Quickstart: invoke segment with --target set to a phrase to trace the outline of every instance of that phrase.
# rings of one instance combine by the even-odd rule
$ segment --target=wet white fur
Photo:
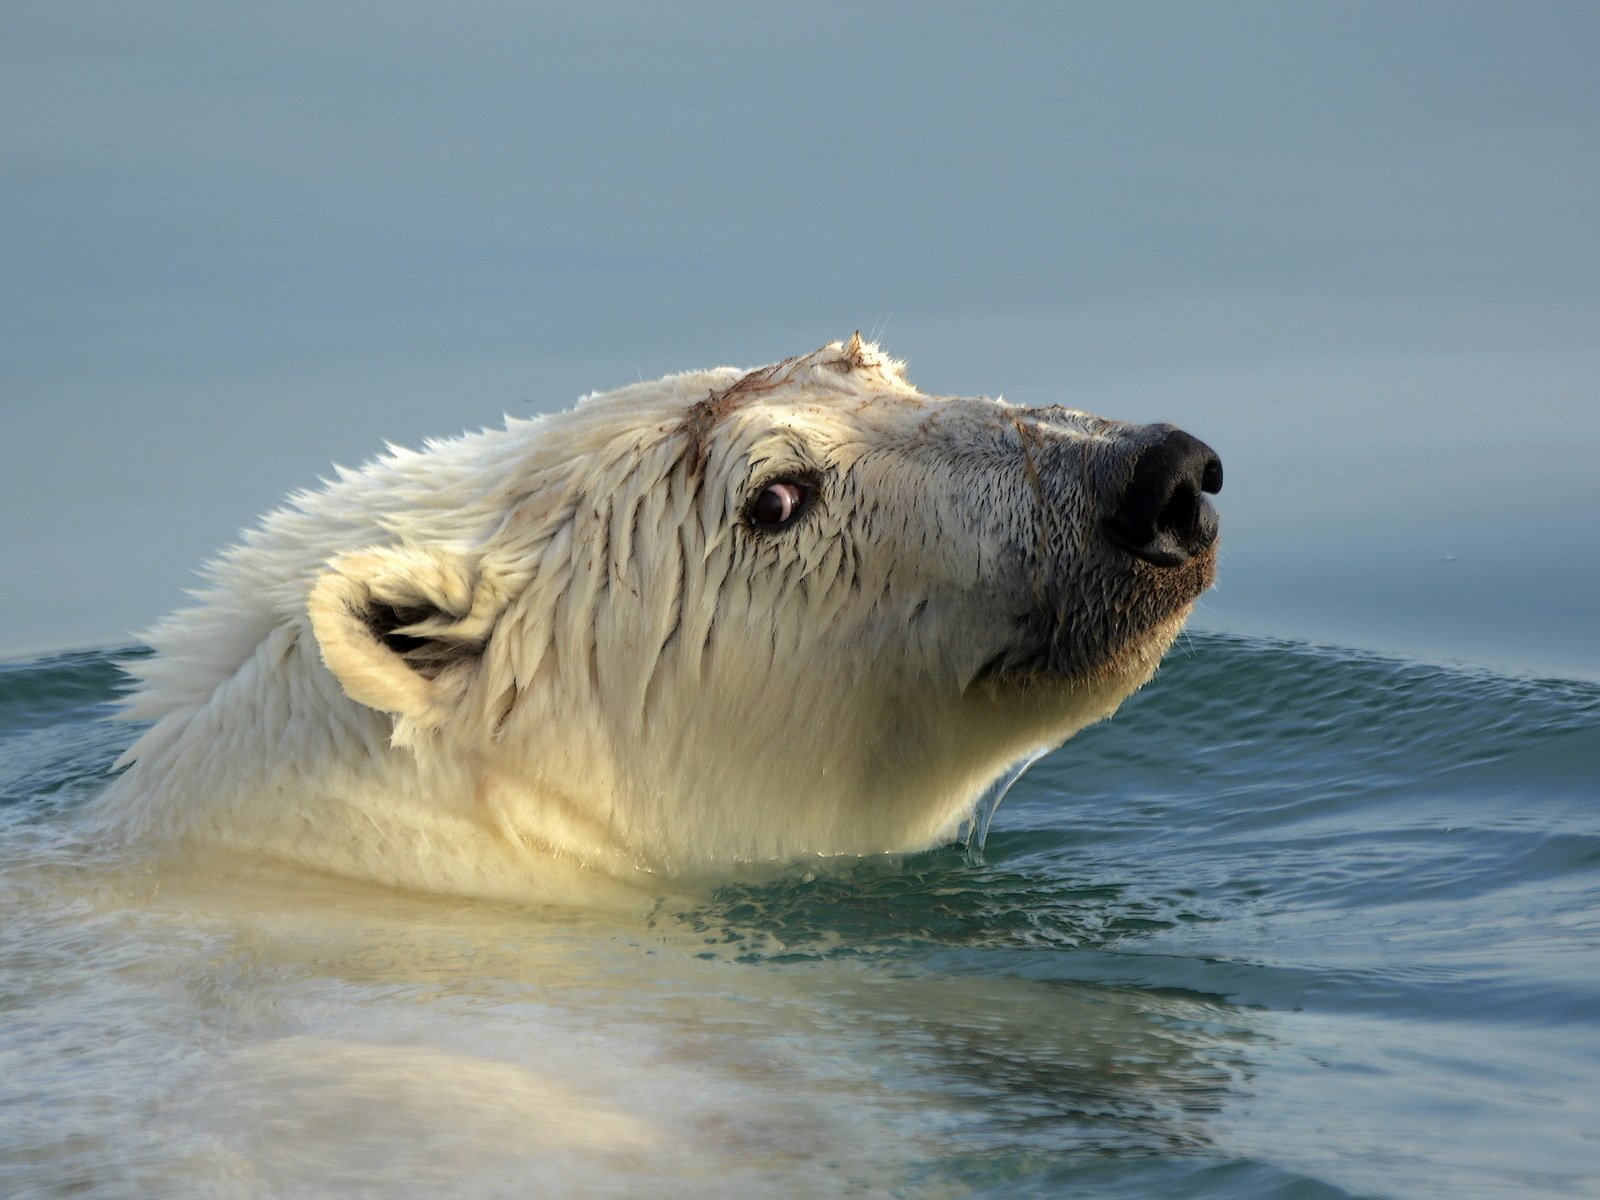
[[[222,845],[403,886],[498,896],[536,895],[571,865],[617,873],[719,870],[736,862],[919,849],[952,837],[987,782],[1021,756],[1107,714],[1149,676],[1185,614],[1178,613],[1096,682],[968,686],[991,645],[998,546],[1037,516],[1020,468],[977,475],[946,448],[990,436],[1014,412],[998,401],[925,397],[874,347],[853,340],[754,375],[727,368],[680,375],[587,398],[575,410],[389,454],[292,499],[208,567],[209,588],[152,633],[127,715],[153,723],[128,752],[98,811],[113,835],[147,846]],[[849,483],[791,532],[756,537],[740,521],[750,489],[763,479],[812,468]],[[462,659],[430,680],[384,645],[358,616],[373,601],[432,612],[407,633],[465,647]],[[749,393],[719,408],[702,403],[744,379]]]

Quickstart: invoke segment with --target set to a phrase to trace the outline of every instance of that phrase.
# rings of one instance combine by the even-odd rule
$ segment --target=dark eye
[[[801,514],[814,489],[810,483],[797,480],[776,480],[766,484],[754,495],[746,510],[748,520],[754,528],[764,531],[776,531],[787,527]]]

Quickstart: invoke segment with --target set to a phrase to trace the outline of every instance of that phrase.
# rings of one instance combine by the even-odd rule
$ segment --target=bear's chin
[[[991,657],[972,677],[970,689],[1020,689],[1052,687],[1078,693],[1122,686],[1132,678],[1130,692],[1147,681],[1193,611],[1197,599],[1215,581],[1216,557],[1213,550],[1178,568],[1161,570],[1136,563],[1140,589],[1116,622],[1085,637],[1085,630],[1044,611],[1022,622],[1015,641]]]
[[[1159,623],[1143,631],[1088,668],[1072,673],[1044,670],[999,673],[974,684],[968,691],[963,717],[970,725],[968,745],[975,756],[987,759],[997,773],[1008,764],[1056,748],[1084,728],[1110,717],[1132,694],[1153,678],[1164,655],[1183,627],[1191,606],[1186,606]]]
[[[1076,697],[1107,692],[1118,693],[1124,698],[1151,678],[1164,655],[1182,630],[1191,609],[1191,605],[1156,625],[1130,638],[1102,656],[1088,663],[1058,664],[1047,651],[1041,652],[1034,661],[1007,668],[986,671],[974,679],[971,690],[1003,695],[1015,692],[1030,693],[1054,692]]]

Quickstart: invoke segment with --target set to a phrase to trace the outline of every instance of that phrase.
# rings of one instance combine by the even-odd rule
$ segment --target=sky
[[[863,329],[933,392],[986,394],[1182,425],[1217,447],[1227,466],[1222,580],[1196,615],[1200,625],[1600,678],[1600,159],[1600,8],[1588,3],[1071,4],[477,3],[73,4],[9,0],[0,10],[0,543],[0,657],[127,641],[181,601],[197,564],[287,492],[382,449],[567,405],[584,392],[711,364],[758,365]]]

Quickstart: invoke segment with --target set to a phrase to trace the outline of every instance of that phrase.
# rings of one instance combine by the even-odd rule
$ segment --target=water
[[[0,905],[0,1193],[12,1197],[584,1196],[1600,1197],[1600,836],[1595,820],[1600,744],[1600,685],[1432,665],[1298,643],[1194,632],[1122,714],[1037,763],[996,814],[981,859],[957,847],[902,859],[809,863],[627,903],[531,909],[413,896],[237,863],[194,863],[183,873],[105,859],[75,840],[73,816],[133,731],[104,720],[118,683],[109,652],[63,655],[0,666]]]

